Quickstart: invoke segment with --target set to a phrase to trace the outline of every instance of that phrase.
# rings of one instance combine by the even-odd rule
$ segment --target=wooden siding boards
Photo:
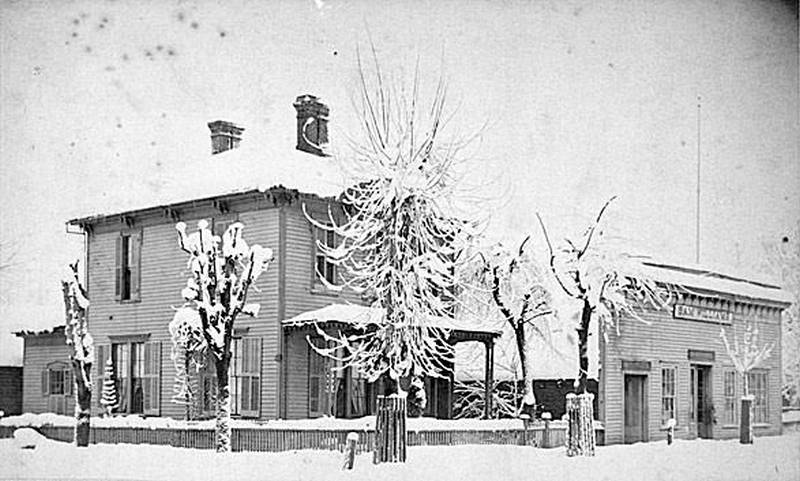
[[[22,412],[39,413],[48,412],[48,397],[42,394],[41,374],[43,370],[47,369],[48,364],[55,362],[62,362],[65,366],[69,366],[69,350],[62,332],[58,335],[25,339],[23,355],[22,406]],[[72,413],[74,409],[74,396],[66,396],[66,413]]]
[[[676,436],[689,439],[697,434],[689,430],[690,388],[690,365],[694,363],[688,359],[688,350],[692,349],[715,352],[715,360],[707,365],[712,366],[712,400],[718,421],[713,427],[713,438],[729,438],[738,436],[738,427],[723,426],[724,395],[723,386],[723,371],[733,367],[720,337],[720,327],[725,327],[730,340],[732,335],[731,328],[736,329],[740,339],[745,323],[740,312],[734,315],[733,326],[722,326],[712,323],[673,318],[672,310],[648,310],[642,315],[649,325],[630,318],[620,318],[619,326],[620,336],[609,332],[609,342],[600,348],[603,355],[600,418],[605,424],[605,442],[611,444],[623,442],[623,388],[624,374],[621,361],[649,361],[652,367],[648,373],[647,399],[649,439],[653,441],[665,439],[666,433],[661,429],[661,366],[676,366],[676,411],[677,421]],[[763,367],[768,370],[768,405],[769,425],[756,426],[756,434],[779,434],[781,429],[781,376],[779,347]],[[780,341],[780,317],[774,310],[767,318],[758,323],[760,342],[775,342],[777,347]],[[737,374],[736,397],[738,403],[743,390],[741,378]]]
[[[309,417],[308,404],[308,363],[309,349],[305,332],[292,332],[286,336],[285,340],[287,349],[286,389],[286,400],[287,404],[286,419],[300,419]]]
[[[174,314],[173,308],[184,304],[179,292],[185,285],[188,274],[186,265],[187,257],[179,248],[174,222],[164,219],[163,223],[145,226],[142,230],[141,263],[141,300],[117,302],[114,298],[115,244],[121,230],[105,230],[89,236],[89,276],[88,287],[91,304],[88,316],[90,329],[98,344],[110,345],[110,336],[149,335],[148,341],[162,341],[161,358],[160,408],[161,416],[184,417],[184,407],[171,402],[175,369],[170,357],[170,341],[168,326]],[[262,417],[277,417],[274,387],[277,383],[277,364],[276,360],[279,325],[277,318],[277,272],[271,265],[269,271],[260,277],[248,295],[249,301],[262,304],[258,318],[239,317],[235,327],[246,329],[247,335],[263,337],[262,358]],[[277,209],[266,209],[239,214],[239,220],[245,224],[245,238],[250,244],[257,243],[277,249]],[[197,219],[187,219],[190,231]],[[103,366],[97,366],[94,373],[95,377]]]

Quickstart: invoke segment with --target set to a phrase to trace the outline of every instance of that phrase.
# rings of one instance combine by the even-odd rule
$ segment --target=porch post
[[[485,411],[484,416],[486,419],[490,419],[492,415],[492,396],[493,374],[493,338],[488,339],[490,340],[484,341],[485,349],[485,386],[484,399]]]

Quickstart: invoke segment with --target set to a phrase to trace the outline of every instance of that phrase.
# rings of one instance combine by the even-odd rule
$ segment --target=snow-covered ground
[[[599,447],[595,458],[566,458],[563,448],[548,450],[516,446],[485,445],[481,446],[410,447],[406,465],[372,465],[370,454],[362,454],[356,459],[355,470],[348,472],[340,471],[342,455],[332,451],[302,451],[278,453],[234,453],[219,455],[209,451],[146,445],[94,445],[80,450],[69,444],[38,438],[36,449],[21,449],[20,439],[0,439],[0,479],[136,479],[146,480],[183,479],[202,480],[207,479],[360,480],[434,479],[438,481],[562,479],[599,480],[800,480],[800,433],[758,438],[754,445],[744,446],[735,441],[678,440],[670,447],[663,442]],[[31,433],[18,436],[30,444]]]

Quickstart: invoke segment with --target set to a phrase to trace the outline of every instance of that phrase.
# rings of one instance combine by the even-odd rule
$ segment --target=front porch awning
[[[290,331],[312,329],[316,326],[323,328],[338,328],[343,330],[362,329],[367,329],[372,325],[378,324],[384,316],[384,309],[348,304],[332,304],[322,308],[302,313],[294,317],[281,321],[284,331]],[[503,333],[499,330],[474,324],[461,324],[453,319],[439,317],[431,323],[430,327],[444,330],[450,332],[449,341],[453,344],[468,341],[492,342]]]
[[[305,312],[291,318],[282,321],[282,326],[285,333],[296,331],[311,331],[317,328],[324,329],[339,329],[343,331],[368,330],[379,323],[385,315],[384,309],[348,304],[332,304],[322,308]],[[492,390],[494,375],[494,348],[495,340],[503,334],[500,330],[471,323],[460,323],[450,318],[437,318],[428,326],[435,329],[441,329],[449,333],[448,340],[449,344],[456,344],[461,342],[474,341],[483,343],[485,348],[484,365],[484,405],[486,418],[491,417],[492,409]],[[452,410],[452,401],[447,408]]]

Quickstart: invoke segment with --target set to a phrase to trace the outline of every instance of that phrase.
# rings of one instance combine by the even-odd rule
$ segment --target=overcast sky
[[[680,263],[694,263],[698,134],[698,99],[700,95],[701,217],[701,262],[744,272],[759,264],[764,244],[788,235],[800,216],[800,167],[798,163],[798,7],[790,2],[678,1],[604,2],[351,2],[312,0],[287,2],[136,1],[76,2],[7,1],[0,4],[0,201],[2,257],[14,253],[12,268],[0,274],[0,364],[21,361],[21,349],[9,331],[48,328],[64,321],[58,280],[66,263],[82,255],[82,238],[65,234],[65,220],[130,205],[145,205],[164,188],[160,181],[180,160],[209,153],[207,122],[221,117],[246,126],[245,140],[264,137],[294,122],[291,101],[302,92],[322,96],[332,108],[331,121],[341,133],[353,127],[350,97],[354,78],[356,46],[367,47],[369,30],[384,68],[402,77],[419,60],[426,81],[445,71],[456,132],[482,132],[472,159],[476,179],[492,179],[485,197],[492,212],[489,235],[514,241],[537,229],[534,212],[540,211],[558,236],[579,232],[610,195],[620,196],[608,216],[609,228],[643,252]]]

